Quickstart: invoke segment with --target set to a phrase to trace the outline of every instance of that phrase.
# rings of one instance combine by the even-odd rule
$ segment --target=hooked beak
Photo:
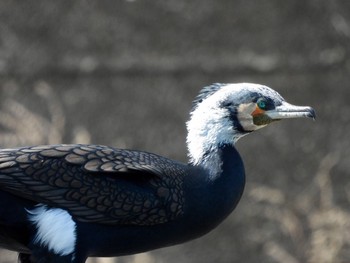
[[[278,120],[292,118],[301,118],[305,117],[307,118],[311,118],[315,120],[316,116],[315,110],[313,108],[306,106],[297,106],[290,104],[286,102],[284,102],[279,106],[272,110],[269,110],[265,112],[266,115],[273,120]]]

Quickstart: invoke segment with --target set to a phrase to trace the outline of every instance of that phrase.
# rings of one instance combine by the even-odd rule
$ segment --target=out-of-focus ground
[[[36,1],[0,1],[0,147],[53,143],[93,143],[150,151],[186,162],[185,125],[192,100],[202,86],[215,82],[256,82],[268,85],[277,90],[291,103],[314,106],[318,115],[317,121],[293,120],[277,123],[243,139],[237,145],[246,165],[247,185],[243,198],[235,211],[223,224],[206,236],[192,242],[143,254],[112,259],[91,259],[90,262],[146,263],[199,262],[281,262],[286,263],[309,262],[350,262],[350,142],[349,138],[350,120],[350,1],[333,0],[283,1],[270,0],[260,1],[184,1],[139,0],[95,1],[69,1],[40,0]],[[16,254],[1,250],[0,263],[16,262]]]

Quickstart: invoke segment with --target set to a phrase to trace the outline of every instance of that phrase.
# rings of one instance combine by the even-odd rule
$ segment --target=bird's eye
[[[260,109],[265,110],[266,110],[267,106],[267,102],[263,99],[261,99],[257,101],[257,105]]]

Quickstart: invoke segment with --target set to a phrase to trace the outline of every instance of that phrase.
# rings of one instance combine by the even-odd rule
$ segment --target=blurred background
[[[276,123],[239,141],[237,146],[245,162],[247,177],[246,190],[237,208],[227,220],[205,237],[185,244],[132,256],[109,259],[89,259],[97,263],[248,262],[282,262],[286,263],[309,262],[350,262],[350,142],[349,138],[350,120],[350,1],[334,0],[281,1],[275,0],[256,1],[220,0],[164,1],[160,0],[70,1],[39,0],[33,1],[0,0],[0,147],[10,147],[52,143],[94,143],[148,151],[186,162],[185,125],[193,98],[203,86],[216,82],[255,82],[267,85],[277,90],[291,103],[314,106],[318,115],[317,121],[293,120]],[[0,263],[16,263],[16,253],[0,250]]]

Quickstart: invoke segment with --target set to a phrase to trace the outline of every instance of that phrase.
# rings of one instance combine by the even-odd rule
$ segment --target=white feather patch
[[[187,123],[188,134],[187,139],[188,153],[191,162],[196,165],[201,164],[208,167],[213,167],[213,171],[217,169],[219,164],[214,155],[219,144],[234,144],[246,133],[241,133],[235,130],[229,118],[229,113],[226,108],[220,107],[222,102],[227,101],[237,102],[242,99],[243,91],[249,90],[250,91],[282,98],[277,92],[263,85],[248,83],[240,83],[236,84],[229,84],[223,87],[197,105],[197,106],[191,113],[190,119]],[[242,120],[245,128],[257,129],[257,126],[253,125],[252,118],[249,114],[249,116],[239,116]],[[205,155],[210,151],[214,156],[209,157]]]
[[[41,205],[36,208],[32,210],[28,211],[29,215],[29,220],[36,226],[37,230],[36,237],[35,235],[34,243],[47,246],[49,250],[57,254],[64,256],[73,253],[75,248],[76,240],[76,225],[71,216],[67,211],[57,208],[48,208],[43,205]]]
[[[220,103],[229,97],[234,95],[239,92],[240,85],[227,85],[222,88],[201,102],[193,112],[191,112],[191,117],[187,124],[188,133],[187,140],[189,156],[192,163],[197,164],[203,161],[203,157],[206,152],[213,150],[221,143],[235,143],[235,137],[234,139],[235,132],[233,129],[231,121],[227,117],[228,113],[226,109],[220,107]]]

